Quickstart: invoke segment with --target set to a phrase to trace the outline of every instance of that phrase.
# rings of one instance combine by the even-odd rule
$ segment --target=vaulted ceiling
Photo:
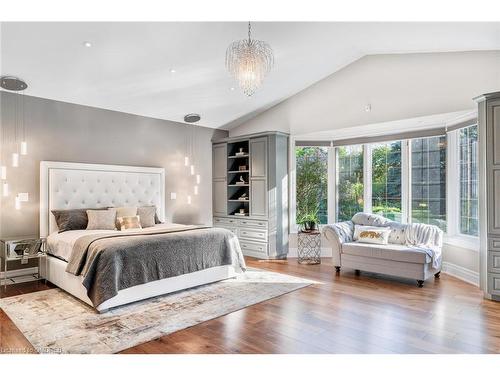
[[[275,66],[260,89],[250,98],[244,95],[225,69],[225,50],[232,41],[246,37],[247,26],[245,22],[177,23],[1,23],[1,74],[23,77],[30,86],[25,94],[46,98],[168,120],[182,122],[185,114],[194,112],[201,114],[200,126],[230,128],[274,105],[366,55],[376,54],[494,50],[500,49],[500,23],[359,23],[259,22],[253,23],[253,36],[270,44],[275,52]],[[90,42],[91,47],[86,47],[84,42]]]

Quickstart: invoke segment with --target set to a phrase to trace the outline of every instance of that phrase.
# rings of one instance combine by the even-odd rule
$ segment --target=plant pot
[[[313,222],[309,221],[304,223],[304,230],[307,231],[312,231],[316,230],[316,222]]]

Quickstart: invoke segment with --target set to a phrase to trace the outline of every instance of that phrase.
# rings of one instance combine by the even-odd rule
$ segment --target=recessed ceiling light
[[[84,40],[83,45],[88,48],[92,47],[92,43],[88,41],[85,41]]]
[[[170,73],[176,73],[176,70],[172,68],[171,70],[170,68]]]
[[[195,113],[193,113],[185,115],[184,120],[185,122],[190,123],[194,123],[200,121],[201,117],[200,115]]]
[[[236,89],[233,87],[231,87],[230,90],[233,91]]]

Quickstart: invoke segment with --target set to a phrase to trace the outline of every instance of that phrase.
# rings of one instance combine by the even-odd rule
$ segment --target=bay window
[[[296,175],[296,222],[309,213],[317,213],[319,223],[324,224],[330,222],[350,220],[357,212],[372,212],[402,223],[424,223],[439,226],[446,234],[446,239],[459,245],[475,248],[479,231],[478,208],[478,141],[477,126],[468,121],[467,127],[456,126],[450,129],[437,129],[408,133],[408,137],[397,140],[384,136],[363,138],[357,145],[355,140],[345,140],[329,142],[319,141],[301,142],[308,144],[319,144],[323,146],[296,146],[295,151]],[[322,147],[326,144],[332,147]]]

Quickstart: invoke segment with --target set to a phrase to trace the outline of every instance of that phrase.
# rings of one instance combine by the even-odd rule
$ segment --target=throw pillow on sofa
[[[380,244],[387,245],[390,233],[391,232],[389,228],[377,227],[373,227],[369,229],[362,229],[359,233],[359,237],[358,242],[365,243]]]

